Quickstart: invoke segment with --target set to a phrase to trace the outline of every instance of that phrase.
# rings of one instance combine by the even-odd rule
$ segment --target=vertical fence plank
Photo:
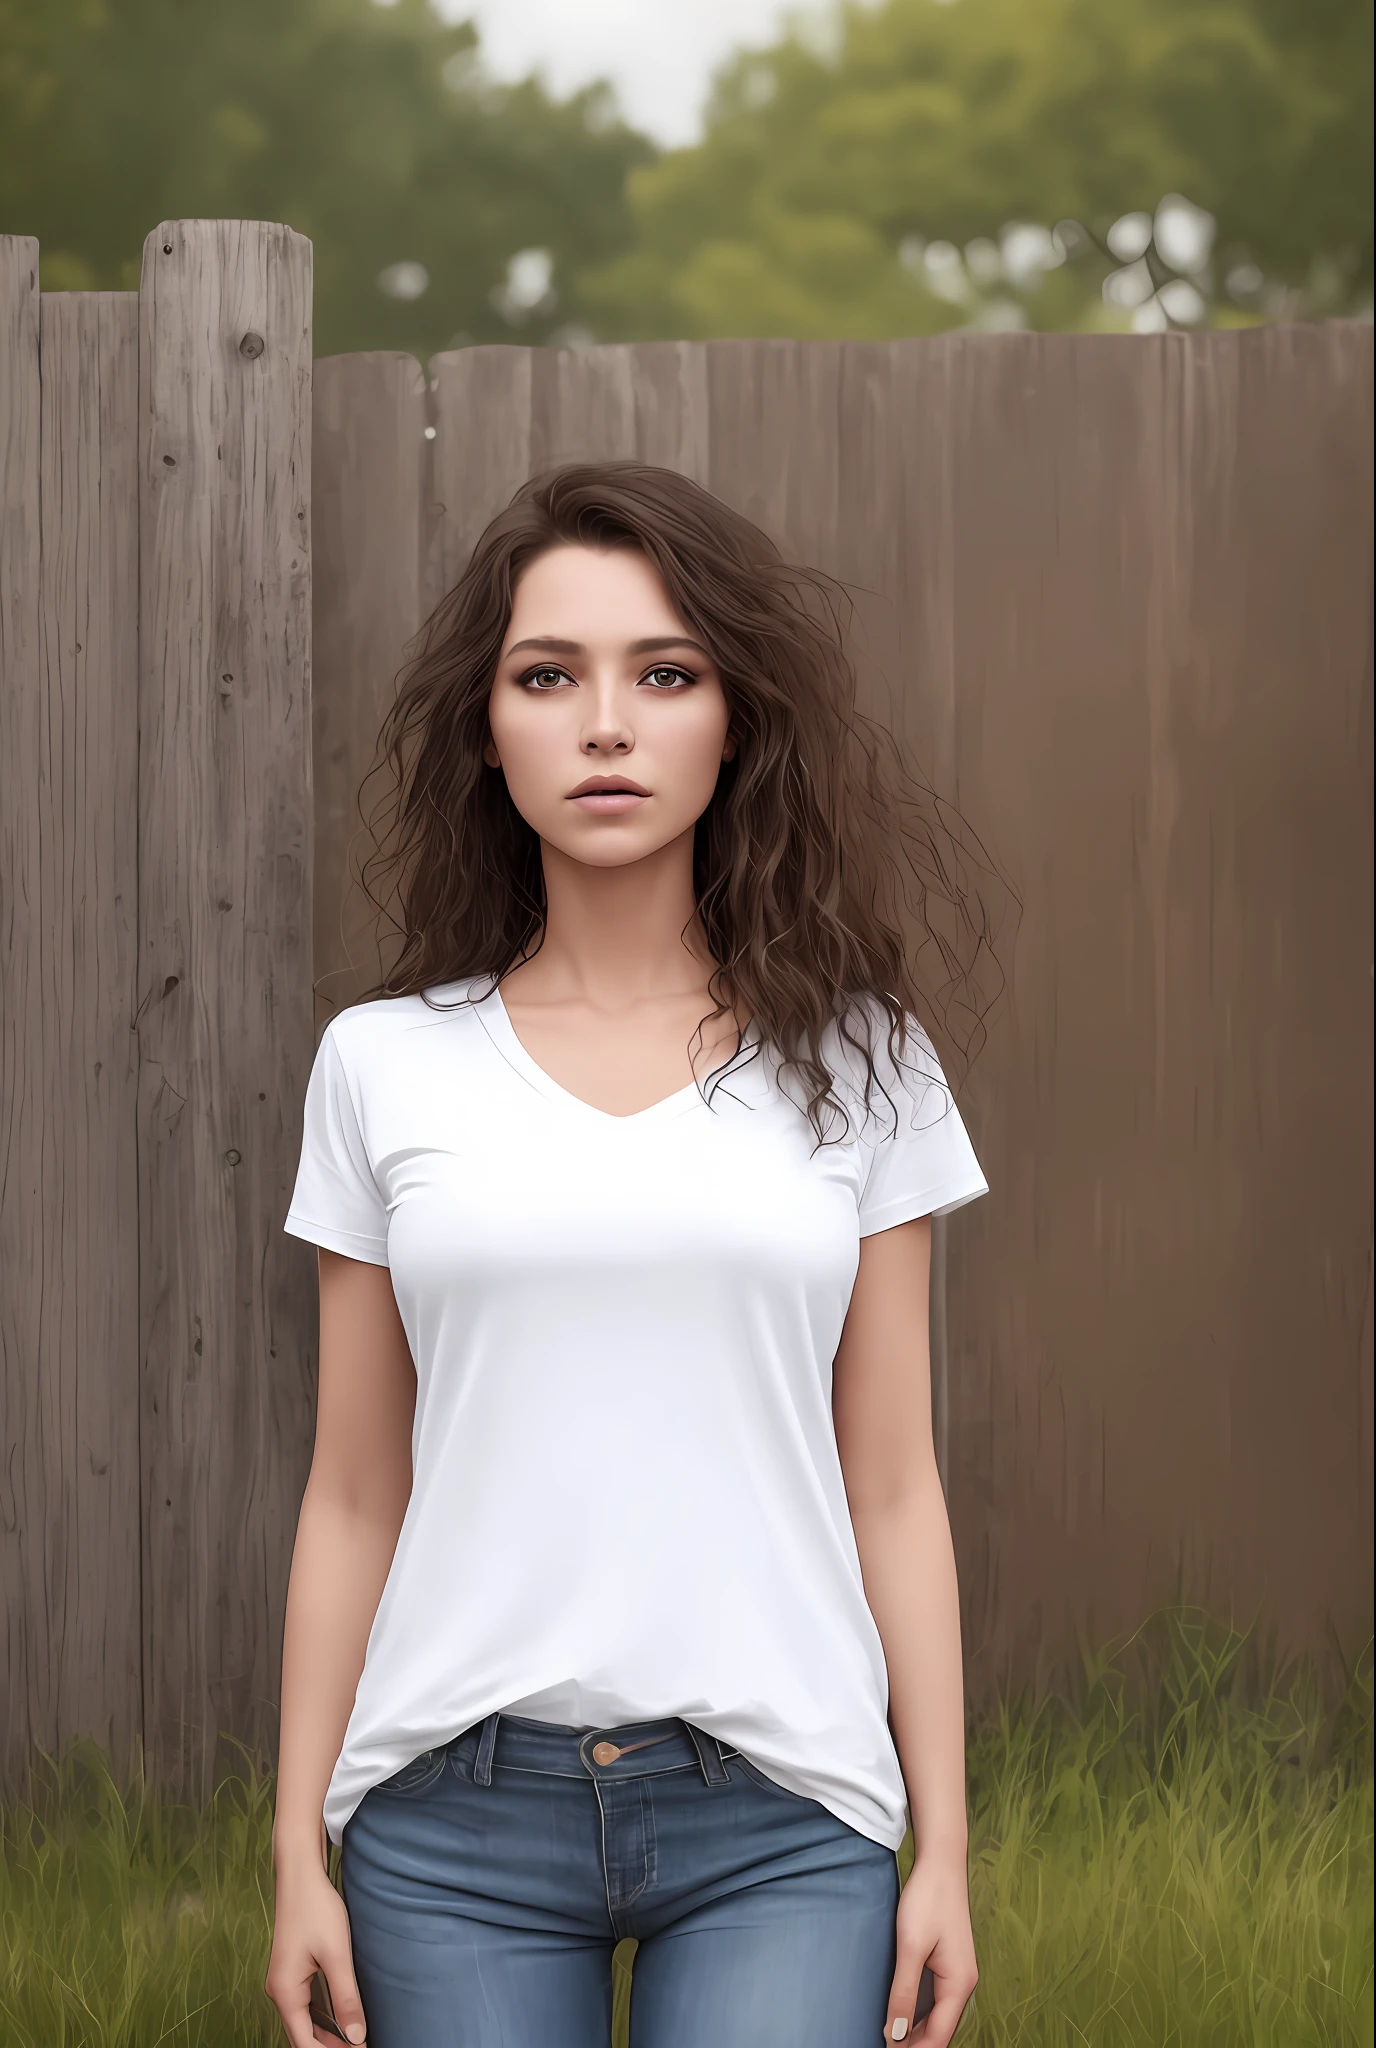
[[[427,614],[453,585],[485,524],[504,506],[532,470],[532,350],[506,346],[482,346],[438,355],[432,359],[434,440],[429,444],[428,497],[430,522],[423,600]]]
[[[7,1777],[26,1763],[31,1742],[52,1732],[42,1719],[47,1651],[41,1544],[46,1514],[40,1387],[44,1299],[42,925],[40,760],[43,738],[40,650],[40,405],[38,245],[34,238],[0,236],[0,1398],[3,1402],[5,1457],[0,1466],[0,1593],[3,1597],[4,1658],[0,1747]]]
[[[635,455],[642,461],[670,468],[706,485],[710,461],[710,412],[705,345],[697,342],[662,342],[641,344],[629,350],[635,425]]]
[[[55,1742],[75,1731],[98,1736],[124,1768],[141,1743],[138,1388],[138,1289],[135,996],[137,873],[137,549],[138,301],[135,293],[61,293],[41,298],[42,490],[41,634],[44,747],[40,763],[45,1117],[43,1403],[45,1444],[45,1606],[36,1620],[47,1628],[45,1727]]]
[[[166,222],[146,240],[141,287],[140,843],[139,1104],[146,1736],[159,1774],[203,1791],[222,1729],[256,1745],[273,1738],[287,1564],[311,1437],[310,1298],[300,1257],[280,1232],[299,1145],[300,1109],[313,1046],[310,958],[310,244],[287,228],[249,221]]]
[[[530,467],[540,471],[577,460],[629,458],[636,454],[636,410],[632,363],[636,351],[628,345],[610,345],[594,348],[539,349],[532,353],[532,419]]]
[[[398,672],[422,623],[456,579],[479,533],[531,471],[531,350],[493,345],[433,357],[429,386],[414,357],[380,353],[325,359],[317,365],[314,416],[316,707],[314,711],[317,1024],[355,998],[389,960],[388,931],[359,884],[359,867],[375,843],[358,808],[367,816],[391,787],[388,769],[365,785]]]
[[[897,613],[892,670],[881,706],[899,741],[930,778],[935,793],[960,804],[957,728],[959,701],[952,636],[953,537],[947,511],[951,482],[947,405],[951,342],[938,340],[922,353],[889,344],[883,408],[868,420],[873,474],[887,470],[886,517],[868,537],[885,562]],[[930,1328],[935,1446],[944,1492],[951,1501],[951,1335],[949,1306],[952,1266],[982,1224],[968,1213],[958,1220],[939,1216],[932,1221]],[[983,1153],[986,1122],[978,1086],[962,1093],[962,1111]],[[992,845],[996,820],[985,820]],[[885,436],[890,451],[887,464],[882,454]]]
[[[842,344],[829,342],[719,341],[706,344],[711,430],[709,488],[757,522],[799,560],[834,570],[836,560]]]
[[[358,881],[357,866],[370,844],[359,810],[360,785],[372,762],[376,739],[406,645],[421,623],[422,496],[425,485],[426,383],[419,362],[409,354],[378,352],[324,358],[314,365],[312,484],[315,573],[313,598],[314,946],[318,1026],[361,993],[379,972],[375,914]],[[381,777],[361,793],[365,814],[382,790]]]
[[[1372,1179],[1372,326],[1343,320],[1182,340],[1168,418],[1174,430],[1162,525],[1189,534],[1188,563],[1159,653],[1162,706],[1156,720],[1179,778],[1154,807],[1174,822],[1172,856],[1157,893],[1152,952],[1161,989],[1152,1097],[1178,1119],[1192,1092],[1210,1175],[1190,1221],[1195,1325],[1214,1319],[1218,1272],[1232,1275],[1227,1338],[1195,1354],[1209,1381],[1208,1426],[1227,1484],[1174,1503],[1210,1557],[1212,1594],[1280,1618],[1287,1637],[1303,1619],[1317,1649],[1371,1619],[1372,1552],[1358,1508],[1371,1483],[1362,1443],[1362,1334],[1370,1258]],[[1144,1516],[1161,1510],[1144,1488],[1132,1505]],[[1141,1396],[1128,1424],[1149,1413]]]

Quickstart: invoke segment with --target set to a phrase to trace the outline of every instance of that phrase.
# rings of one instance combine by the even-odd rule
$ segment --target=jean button
[[[600,1765],[607,1765],[615,1761],[622,1753],[619,1747],[611,1742],[601,1741],[592,1747],[591,1753],[593,1760]]]

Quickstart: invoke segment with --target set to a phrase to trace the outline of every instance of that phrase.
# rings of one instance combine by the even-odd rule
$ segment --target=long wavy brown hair
[[[366,822],[375,845],[359,879],[375,908],[393,923],[394,960],[361,1000],[430,992],[442,984],[504,975],[539,948],[546,904],[539,838],[511,803],[501,771],[484,764],[489,698],[519,576],[536,556],[559,544],[638,548],[656,568],[678,616],[708,646],[723,682],[736,748],[695,831],[695,899],[713,958],[710,1017],[749,1020],[707,1088],[766,1043],[801,1089],[819,1143],[849,1123],[823,1039],[833,1025],[863,1060],[866,1103],[877,1084],[874,1035],[886,1017],[889,1058],[901,1061],[909,1014],[931,1032],[934,1007],[964,1060],[984,1034],[975,983],[994,956],[987,901],[963,873],[992,870],[958,818],[904,760],[888,732],[858,708],[856,675],[845,644],[852,603],[843,585],[819,571],[789,563],[761,529],[683,474],[633,461],[574,463],[530,479],[482,533],[463,572],[423,627],[381,728],[373,775],[386,773],[389,786]]]

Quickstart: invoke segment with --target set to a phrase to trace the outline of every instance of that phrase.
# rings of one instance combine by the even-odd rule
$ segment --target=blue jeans
[[[777,1786],[731,1747],[675,1717],[588,1732],[497,1712],[367,1793],[344,1830],[342,1876],[370,2048],[609,2048],[612,2007],[611,1954],[619,1939],[635,1937],[630,2023],[631,2048],[881,2048],[896,1947],[897,1856],[809,1799]]]

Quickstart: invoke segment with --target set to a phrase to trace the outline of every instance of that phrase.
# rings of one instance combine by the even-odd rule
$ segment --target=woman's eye
[[[691,684],[695,679],[686,672],[675,668],[662,666],[650,670],[645,680],[661,690]]]
[[[538,690],[549,690],[557,687],[566,680],[564,672],[555,667],[544,667],[530,670],[522,681]]]

